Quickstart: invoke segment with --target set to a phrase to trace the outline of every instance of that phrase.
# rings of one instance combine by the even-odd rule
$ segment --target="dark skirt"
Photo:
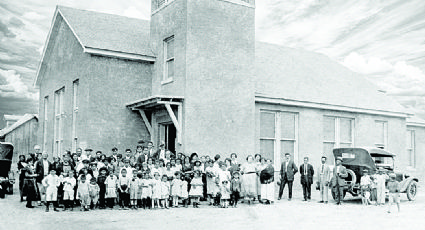
[[[40,200],[40,196],[39,195],[37,186],[34,178],[25,178],[23,184],[23,190],[22,188],[23,195],[21,196],[26,196],[28,201],[29,200],[36,201]]]

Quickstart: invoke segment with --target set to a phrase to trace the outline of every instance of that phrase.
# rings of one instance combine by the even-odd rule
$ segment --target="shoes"
[[[317,203],[324,203],[324,201],[320,201]]]
[[[55,213],[56,212],[58,212],[60,211],[56,208],[54,208]]]
[[[34,206],[30,205],[26,205],[26,208],[34,208]]]
[[[323,202],[326,204],[329,202],[327,201]]]
[[[279,197],[278,200],[281,200],[281,197]]]
[[[291,201],[291,198],[288,198],[288,201]]]

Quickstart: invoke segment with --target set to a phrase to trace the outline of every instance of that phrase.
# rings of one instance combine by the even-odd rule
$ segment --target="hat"
[[[396,178],[396,174],[394,173],[392,173],[388,175],[390,176],[388,177],[392,178]]]
[[[86,163],[87,164],[91,162],[87,159],[85,159],[81,161],[83,162],[81,163]]]
[[[86,148],[85,151],[94,151],[92,149],[88,148]]]
[[[99,172],[104,171],[108,172],[108,169],[105,167],[101,167],[99,170]]]
[[[343,158],[341,157],[337,157],[336,160],[341,160],[339,161],[343,162]]]
[[[117,151],[118,150],[117,147],[113,147],[112,150],[113,151]]]

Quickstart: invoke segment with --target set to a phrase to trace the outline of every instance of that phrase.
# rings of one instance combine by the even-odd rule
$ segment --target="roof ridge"
[[[150,20],[142,19],[138,18],[130,17],[123,15],[111,13],[103,12],[101,11],[91,10],[76,8],[62,5],[58,5],[56,6],[59,10],[62,9],[66,9],[82,11],[92,13],[99,14],[110,15],[108,16],[122,17],[127,18],[133,20],[145,21],[150,22]]]

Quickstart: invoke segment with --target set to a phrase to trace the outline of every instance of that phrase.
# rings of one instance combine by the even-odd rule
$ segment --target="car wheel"
[[[417,182],[412,180],[407,187],[406,191],[407,197],[410,201],[411,201],[415,200],[417,192]]]

